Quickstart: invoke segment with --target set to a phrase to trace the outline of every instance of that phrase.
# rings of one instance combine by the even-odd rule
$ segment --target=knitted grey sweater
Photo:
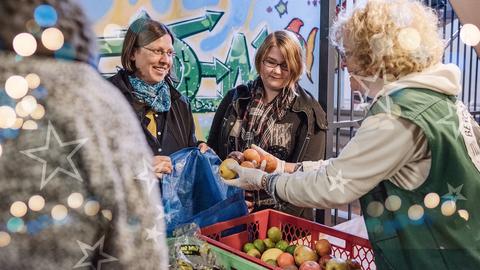
[[[45,107],[45,116],[36,122],[39,128],[33,130],[18,129],[18,134],[9,130],[9,138],[5,138],[7,129],[0,129],[0,269],[167,269],[168,260],[162,209],[155,177],[146,169],[151,160],[151,153],[135,116],[120,92],[107,82],[91,67],[83,63],[63,61],[33,56],[17,62],[13,54],[0,53],[0,106],[8,105],[14,108],[21,101],[7,98],[3,88],[7,79],[14,75],[25,76],[32,72],[40,77],[40,87],[27,93],[37,96],[37,102]],[[5,107],[0,107],[0,116],[6,121]]]

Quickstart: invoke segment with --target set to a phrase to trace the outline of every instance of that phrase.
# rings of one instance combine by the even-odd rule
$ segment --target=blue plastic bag
[[[209,150],[204,154],[201,154],[198,148],[187,148],[176,152],[171,155],[172,165],[173,169],[172,173],[163,177],[162,182],[162,201],[164,206],[168,237],[171,236],[176,226],[187,223],[195,222],[200,227],[207,226],[219,222],[224,221],[245,215],[248,211],[245,203],[243,190],[226,185],[219,179],[218,170],[221,161],[213,151]]]

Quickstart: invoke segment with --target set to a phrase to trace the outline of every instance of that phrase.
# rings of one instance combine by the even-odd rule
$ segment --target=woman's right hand
[[[153,166],[153,170],[157,177],[161,178],[164,174],[169,174],[171,173],[173,168],[172,165],[171,160],[169,156],[154,156],[153,163],[152,168]]]

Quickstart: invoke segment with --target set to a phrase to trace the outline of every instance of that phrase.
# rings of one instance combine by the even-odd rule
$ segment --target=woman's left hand
[[[209,149],[211,148],[207,145],[208,144],[202,142],[202,143],[199,144],[198,147],[201,153],[203,154]]]

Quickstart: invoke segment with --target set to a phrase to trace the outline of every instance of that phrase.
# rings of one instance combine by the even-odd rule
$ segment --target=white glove
[[[238,178],[233,179],[229,180],[222,178],[222,180],[225,184],[238,187],[247,190],[262,190],[262,180],[263,176],[267,174],[267,173],[258,169],[248,168],[240,166],[238,163],[231,163],[226,166],[230,169],[234,171],[238,174]]]
[[[270,154],[264,150],[260,147],[254,144],[252,144],[251,147],[252,149],[256,150],[261,156],[270,155],[274,157],[277,163],[276,169],[271,173],[284,173],[285,163],[285,161],[281,160]]]

